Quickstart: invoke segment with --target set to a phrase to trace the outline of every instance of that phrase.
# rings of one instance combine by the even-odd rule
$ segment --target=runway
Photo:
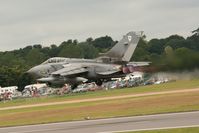
[[[189,127],[193,127],[198,126],[199,128],[199,111],[194,112],[177,113],[165,114],[151,115],[143,116],[127,117],[113,118],[107,119],[89,120],[81,121],[67,122],[55,123],[47,124],[33,125],[14,127],[10,127],[0,128],[0,133],[53,133],[104,133],[116,132],[127,131],[139,131],[143,130],[164,129],[168,128]]]

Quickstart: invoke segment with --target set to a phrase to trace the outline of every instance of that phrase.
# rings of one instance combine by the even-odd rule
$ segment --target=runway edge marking
[[[127,132],[142,131],[149,131],[158,130],[171,129],[186,128],[199,127],[199,125],[190,125],[188,126],[181,126],[167,127],[153,128],[142,129],[128,130],[113,131],[109,131],[99,132],[97,133],[122,133],[125,132],[123,133]]]

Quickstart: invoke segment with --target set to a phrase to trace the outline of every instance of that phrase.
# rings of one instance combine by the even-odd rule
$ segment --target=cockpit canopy
[[[54,63],[58,63],[66,61],[66,58],[62,57],[54,57],[52,58],[51,58],[42,63],[43,64]]]

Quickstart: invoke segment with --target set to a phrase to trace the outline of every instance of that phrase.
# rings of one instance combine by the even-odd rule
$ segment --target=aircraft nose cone
[[[25,73],[27,73],[32,75],[34,72],[32,68]]]
[[[35,77],[39,76],[38,75],[37,69],[34,67],[32,68],[25,73],[27,73],[32,76]]]

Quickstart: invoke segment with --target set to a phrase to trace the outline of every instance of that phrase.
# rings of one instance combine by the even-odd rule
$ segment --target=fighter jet
[[[132,31],[123,36],[123,38],[116,44],[106,53],[101,54],[98,58],[94,59],[83,59],[71,58],[55,57],[51,58],[39,65],[32,68],[28,71],[28,73],[34,75],[37,79],[38,82],[44,82],[50,84],[59,84],[63,85],[67,83],[68,84],[70,84],[72,89],[76,88],[79,84],[87,82],[94,82],[99,86],[101,86],[103,82],[109,81],[113,78],[125,77],[127,74],[136,71],[140,67],[149,65],[149,62],[129,62],[142,35],[142,32],[134,32]]]

